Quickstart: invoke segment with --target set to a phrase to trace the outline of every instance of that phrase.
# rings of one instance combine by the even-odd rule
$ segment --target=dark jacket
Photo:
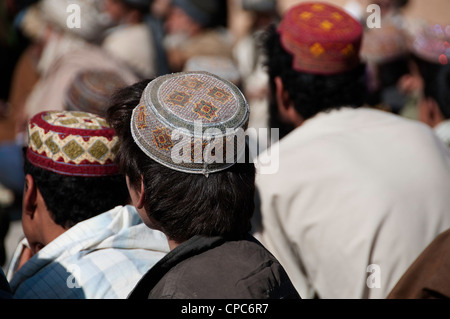
[[[300,298],[283,268],[277,260],[255,239],[249,235],[245,240],[227,241],[219,237],[208,238],[196,236],[175,248],[147,272],[127,298],[131,299],[161,298],[166,299],[235,299]]]

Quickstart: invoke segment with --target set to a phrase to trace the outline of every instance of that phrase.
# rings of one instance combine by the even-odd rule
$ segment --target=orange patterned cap
[[[328,75],[341,73],[349,71],[355,68],[360,62],[359,52],[361,45],[363,30],[362,25],[342,9],[324,2],[305,2],[291,8],[286,12],[278,29],[283,47],[286,51],[293,55],[293,68],[297,71],[316,74]]]

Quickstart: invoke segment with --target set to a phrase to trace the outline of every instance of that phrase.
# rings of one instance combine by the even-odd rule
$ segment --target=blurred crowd
[[[270,117],[267,76],[264,66],[264,54],[261,47],[261,38],[267,26],[278,21],[287,8],[302,1],[249,0],[193,1],[148,0],[58,1],[7,0],[2,3],[0,33],[2,62],[0,106],[4,129],[0,135],[4,142],[19,140],[28,118],[42,109],[61,109],[66,107],[65,94],[77,75],[86,70],[96,73],[107,70],[116,75],[98,73],[100,78],[129,84],[141,79],[148,79],[167,73],[200,69],[211,71],[239,85],[253,109],[249,127],[259,128],[272,126],[280,128],[283,137],[283,128]],[[436,118],[445,117],[446,111],[436,115],[437,110],[420,113],[417,106],[421,93],[430,92],[425,86],[441,66],[448,64],[449,26],[445,22],[445,0],[425,6],[418,1],[394,0],[335,0],[330,2],[341,6],[357,18],[365,27],[361,56],[367,65],[369,93],[366,100],[367,104],[410,118],[422,120],[437,127]],[[374,19],[373,12],[366,10],[369,4],[378,4],[381,10],[378,18],[381,28],[368,28],[367,19]],[[4,182],[9,188],[20,192],[21,184],[13,180]],[[99,79],[100,91],[111,86]],[[70,10],[70,4],[78,5],[75,10]]]
[[[20,201],[24,183],[22,149],[27,143],[27,123],[37,113],[48,110],[65,110],[89,112],[104,116],[108,99],[116,90],[146,79],[151,79],[167,74],[186,71],[209,71],[231,82],[241,89],[250,106],[249,128],[279,128],[281,140],[294,129],[281,121],[274,107],[263,42],[267,28],[279,22],[289,7],[304,1],[296,0],[55,0],[5,0],[0,3],[0,118],[0,185]],[[362,24],[364,32],[360,55],[366,69],[367,93],[364,98],[365,106],[429,125],[450,148],[450,100],[443,92],[450,90],[450,77],[443,78],[443,71],[450,63],[450,32],[449,1],[395,0],[328,0],[344,9]],[[2,242],[7,232],[8,216],[2,213]],[[379,19],[380,28],[368,28],[367,19]],[[0,263],[4,265],[8,263],[3,247],[0,253]],[[370,4],[377,4],[382,11],[371,11],[366,10]]]

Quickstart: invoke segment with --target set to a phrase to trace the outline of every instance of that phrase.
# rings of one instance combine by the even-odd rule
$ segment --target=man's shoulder
[[[432,135],[432,130],[426,125],[418,121],[408,119],[395,114],[375,109],[361,107],[363,108],[345,108],[328,112],[323,112],[306,121],[287,135],[276,144],[279,148],[280,152],[290,153],[293,146],[312,144],[310,143],[333,142],[339,136],[343,136],[346,140],[353,139],[360,139],[359,133],[364,133],[364,137],[368,139],[373,138],[378,138],[395,133],[413,134]]]
[[[195,298],[238,298],[251,297],[263,298],[276,297],[287,291],[289,296],[295,295],[292,284],[280,263],[266,248],[254,239],[227,241],[220,245],[184,260],[176,265],[166,274],[153,292],[158,292],[167,298],[177,298],[188,295]]]

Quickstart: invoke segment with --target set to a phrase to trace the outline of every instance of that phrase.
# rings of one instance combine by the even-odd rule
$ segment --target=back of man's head
[[[365,66],[361,63],[359,55],[363,30],[360,23],[340,8],[323,2],[306,2],[293,7],[285,13],[280,24],[276,29],[273,25],[268,31],[265,44],[267,56],[267,64],[273,92],[275,92],[274,79],[279,76],[282,80],[285,88],[294,104],[297,111],[305,120],[314,116],[320,112],[347,106],[358,107],[364,103],[365,83]]]
[[[117,166],[113,161],[118,148],[118,139],[113,129],[109,127],[104,119],[91,113],[62,111],[58,112],[47,111],[35,115],[30,121],[28,127],[29,144],[26,150],[25,157],[24,172],[31,175],[45,202],[47,208],[55,223],[65,228],[69,228],[82,221],[107,211],[119,205],[125,205],[129,199],[124,176],[120,174]]]
[[[129,179],[131,187],[139,191],[142,183],[145,195],[144,207],[147,215],[142,219],[151,221],[147,225],[161,230],[171,239],[179,243],[183,242],[196,235],[235,238],[243,237],[250,229],[250,220],[254,210],[255,178],[255,165],[246,161],[237,164],[247,150],[242,140],[235,140],[235,135],[246,129],[249,112],[248,105],[240,91],[231,83],[206,72],[189,72],[169,75],[157,78],[149,83],[145,81],[119,91],[115,94],[108,112],[108,120],[120,138],[120,148],[116,159],[123,172]]]

